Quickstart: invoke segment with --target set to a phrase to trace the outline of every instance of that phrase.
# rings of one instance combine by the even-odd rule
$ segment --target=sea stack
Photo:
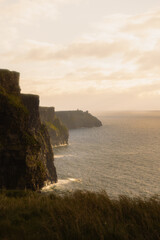
[[[50,142],[50,138],[46,128],[40,121],[39,112],[39,96],[33,95],[21,94],[19,84],[19,73],[1,69],[0,72],[0,188],[15,189],[24,189],[26,188],[34,190],[42,188],[45,182],[57,182],[57,175],[53,160],[53,154]]]

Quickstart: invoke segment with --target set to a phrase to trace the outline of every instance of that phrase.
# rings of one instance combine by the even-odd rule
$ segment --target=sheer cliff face
[[[19,85],[19,73],[13,72],[6,70],[0,70],[0,188],[5,187],[10,189],[21,188],[29,188],[35,190],[42,187],[44,185],[44,181],[48,180],[53,181],[57,181],[56,171],[53,162],[53,154],[47,130],[41,123],[39,117],[39,97],[34,95],[21,95]]]
[[[69,128],[67,129],[75,129],[84,127],[89,128],[94,127],[98,127],[102,126],[102,125],[101,121],[89,113],[87,112],[89,111],[84,112],[80,110],[76,110],[78,111],[62,111],[56,112],[57,117]]]
[[[59,120],[55,114],[55,112],[54,107],[40,107],[40,116],[41,120],[46,126],[48,130],[51,140],[52,145],[55,146],[61,145],[68,144],[68,139],[69,135],[68,130],[64,124]]]
[[[39,142],[40,146],[41,146],[38,155],[39,160],[44,163],[46,175],[48,180],[56,182],[57,180],[56,170],[54,165],[53,162],[53,152],[50,141],[50,137],[46,127],[45,125],[41,123],[40,119],[39,110],[39,96],[35,95],[27,94],[21,94],[22,101],[24,105],[27,109],[29,113],[28,119],[29,118],[28,124],[30,133],[33,135],[37,142]]]
[[[42,122],[52,122],[54,120],[55,116],[55,108],[53,107],[40,107],[39,109],[40,113],[40,117]]]

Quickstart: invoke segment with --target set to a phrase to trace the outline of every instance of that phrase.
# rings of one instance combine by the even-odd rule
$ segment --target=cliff
[[[46,127],[40,122],[39,113],[39,97],[35,95],[28,95],[20,94],[19,79],[19,73],[6,70],[0,70],[0,188],[4,187],[8,189],[13,189],[18,188],[22,189],[27,188],[35,190],[41,188],[44,184],[45,181],[57,181],[56,169],[53,163],[53,154],[48,133]]]
[[[48,130],[51,140],[52,145],[55,146],[61,145],[68,144],[68,139],[69,135],[67,127],[63,124],[62,123],[59,118],[55,115],[55,111],[54,107],[41,107],[39,108],[40,112],[40,116],[41,120],[46,126]]]
[[[88,111],[84,112],[80,110],[76,110],[78,111],[58,111],[56,112],[56,116],[66,125],[68,129],[74,129],[86,127],[87,128],[95,127],[99,127],[103,125],[102,124],[101,121],[94,116],[89,113]]]

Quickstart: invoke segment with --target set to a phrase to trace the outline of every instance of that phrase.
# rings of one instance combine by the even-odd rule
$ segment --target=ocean
[[[54,148],[55,160],[55,164],[58,176],[58,183],[48,186],[43,189],[44,192],[58,191],[59,192],[71,192],[75,190],[87,190],[99,192],[105,190],[110,197],[116,197],[120,195],[139,196],[148,197],[154,195],[160,195],[160,111],[154,111],[150,112],[106,112],[102,113],[97,116],[102,122],[103,126],[101,127],[76,129],[77,130],[70,130],[69,145]]]

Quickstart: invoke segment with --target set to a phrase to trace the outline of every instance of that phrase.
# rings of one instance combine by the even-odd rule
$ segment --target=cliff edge
[[[56,112],[56,116],[66,125],[68,129],[74,129],[86,127],[87,128],[95,127],[99,127],[103,125],[102,124],[101,121],[94,116],[89,113],[88,111],[84,112],[80,110],[76,110],[78,111],[58,111]]]
[[[39,116],[39,96],[35,95],[28,95],[20,94],[19,79],[19,73],[1,69],[0,72],[0,188],[4,187],[8,189],[17,189],[15,188],[24,189],[26,188],[36,190],[42,188],[45,181],[56,182],[57,180],[56,170],[53,161],[53,154],[48,133],[46,127],[41,122]]]
[[[57,146],[61,145],[68,144],[68,139],[69,135],[67,127],[65,126],[55,114],[55,110],[54,107],[41,107],[39,108],[40,112],[40,116],[41,120],[46,126],[48,130],[50,136],[51,142],[53,146]]]

